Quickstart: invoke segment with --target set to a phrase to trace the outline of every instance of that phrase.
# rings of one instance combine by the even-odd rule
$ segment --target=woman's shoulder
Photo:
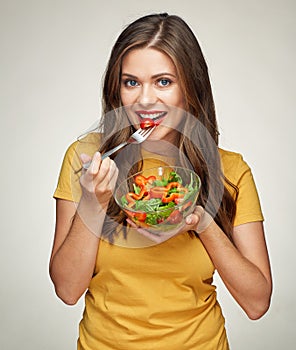
[[[245,161],[242,154],[237,152],[232,151],[219,148],[219,152],[221,160],[221,164],[224,174],[227,178],[231,180],[235,180],[242,175],[242,173],[250,169],[248,165]]]
[[[222,162],[227,163],[238,162],[242,160],[243,158],[242,154],[232,151],[220,148],[218,148],[218,149],[221,159]]]
[[[76,156],[80,156],[80,154],[84,153],[90,155],[88,156],[93,156],[93,154],[97,151],[100,146],[101,140],[102,137],[100,133],[90,133],[88,134],[82,138],[71,143],[68,147],[66,151],[66,157],[72,158]]]
[[[79,184],[80,170],[82,165],[80,157],[82,153],[88,154],[90,157],[94,154],[99,147],[101,138],[101,135],[97,133],[91,133],[93,134],[88,134],[84,137],[78,140],[71,143],[68,147],[65,153],[61,168],[57,187],[54,193],[54,197],[68,200],[76,202],[79,202],[81,194],[81,189]]]

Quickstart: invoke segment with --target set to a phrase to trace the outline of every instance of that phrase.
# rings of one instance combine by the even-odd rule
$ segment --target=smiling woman
[[[50,274],[58,296],[67,304],[75,304],[85,292],[85,311],[79,327],[78,350],[150,349],[191,350],[229,350],[223,314],[216,297],[215,286],[211,283],[216,269],[232,296],[251,319],[258,319],[267,312],[270,302],[272,283],[268,254],[264,238],[263,217],[255,184],[250,168],[239,154],[221,149],[218,145],[218,134],[214,104],[206,62],[193,32],[180,17],[165,14],[143,16],[129,25],[119,36],[112,50],[105,76],[103,90],[103,110],[99,135],[87,135],[84,142],[71,144],[66,154],[54,196],[57,200],[56,230],[50,265]],[[184,216],[184,223],[168,233],[160,229],[155,236],[136,223],[144,220],[145,214],[135,222],[129,221],[113,197],[123,181],[142,171],[137,187],[124,193],[124,210],[131,209],[149,196],[156,197],[158,207],[174,200],[174,224],[179,220],[182,208],[177,193],[181,188],[183,197],[192,190],[192,177],[187,187],[175,174],[171,185],[162,178],[155,182],[146,175],[152,167],[159,169],[166,166],[188,168],[198,175],[201,182],[198,200],[190,198],[193,212]],[[101,154],[123,142],[147,119],[157,125],[148,139],[139,145],[125,148],[102,161]],[[90,160],[91,166],[79,174],[75,170]],[[148,187],[143,186],[143,179],[151,181]],[[128,186],[134,186],[127,180]]]
[[[168,140],[172,142],[176,139],[177,128],[183,115],[179,115],[176,119],[176,113],[170,112],[173,107],[181,109],[184,109],[184,98],[177,74],[176,68],[169,56],[162,52],[148,46],[142,49],[134,49],[129,51],[123,58],[122,62],[121,85],[120,91],[122,104],[125,106],[131,106],[129,109],[129,116],[131,124],[138,124],[142,122],[142,119],[147,118],[153,119],[159,127],[154,132],[151,138],[156,139]],[[166,118],[166,126],[161,128],[161,124]]]

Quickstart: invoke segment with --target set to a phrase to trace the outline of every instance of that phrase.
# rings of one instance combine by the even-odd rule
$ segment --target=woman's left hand
[[[157,243],[161,243],[173,237],[188,231],[192,230],[198,233],[202,232],[210,225],[213,220],[211,216],[207,213],[205,211],[201,206],[196,206],[193,212],[186,217],[184,221],[183,225],[175,229],[169,230],[171,231],[160,232],[157,234],[151,233],[143,228],[136,225],[134,222],[127,218],[127,222],[141,234],[144,236]]]

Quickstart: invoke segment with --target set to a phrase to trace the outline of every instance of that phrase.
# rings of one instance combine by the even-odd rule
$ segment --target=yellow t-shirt
[[[187,234],[181,234],[160,244],[131,249],[131,244],[124,244],[123,240],[117,244],[111,244],[104,240],[100,241],[94,274],[85,297],[85,309],[79,328],[78,350],[142,350],[228,350],[229,348],[221,309],[216,299],[215,287],[212,283],[215,269],[199,238],[192,238]],[[250,169],[239,154],[219,149],[223,170],[227,178],[239,188],[235,225],[263,220],[256,189]],[[76,155],[83,152],[91,154],[96,150],[96,142],[83,145],[75,143],[68,150],[65,157],[54,197],[74,201],[79,201],[80,192],[78,175],[73,174],[73,169],[79,168],[79,161]],[[144,167],[147,168],[166,163],[171,161],[162,157],[155,159],[149,158],[145,153]],[[137,242],[137,233],[132,231],[128,233],[128,240]]]

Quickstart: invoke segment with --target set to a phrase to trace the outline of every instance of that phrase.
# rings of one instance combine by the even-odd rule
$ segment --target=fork
[[[101,158],[102,160],[106,158],[125,146],[129,144],[134,143],[139,144],[145,141],[152,132],[154,130],[155,126],[151,127],[150,127],[143,129],[141,128],[134,132],[127,141],[123,142],[117,146],[108,151],[103,154]],[[88,162],[83,164],[83,169],[88,169],[91,163],[91,161]]]

